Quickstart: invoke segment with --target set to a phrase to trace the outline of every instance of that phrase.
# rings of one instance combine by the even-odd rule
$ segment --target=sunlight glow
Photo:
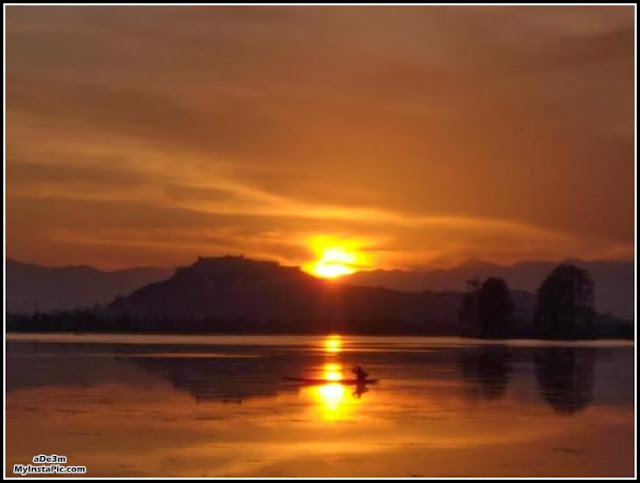
[[[314,266],[313,273],[324,278],[333,278],[348,274],[355,272],[352,266],[356,261],[356,255],[352,253],[349,253],[338,247],[329,247],[324,249],[320,257]]]
[[[355,240],[339,240],[335,238],[324,236],[317,236],[306,240],[312,251],[316,257],[315,261],[307,263],[303,267],[304,270],[316,276],[324,278],[334,278],[353,273],[357,270],[368,266],[367,256],[361,250],[363,242]]]
[[[350,274],[355,271],[347,266],[346,266],[336,262],[327,262],[319,261],[316,265],[314,269],[314,273],[319,276],[325,278],[336,278],[345,275]]]

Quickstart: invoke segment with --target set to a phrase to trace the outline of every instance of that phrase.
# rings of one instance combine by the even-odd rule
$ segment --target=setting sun
[[[318,277],[327,278],[336,278],[353,273],[357,270],[366,266],[366,255],[360,250],[361,243],[353,240],[344,240],[340,241],[328,237],[318,236],[310,239],[309,244],[311,249],[318,259],[314,261],[306,264],[303,268],[308,272]]]
[[[330,247],[323,250],[320,260],[319,259],[313,266],[312,271],[315,275],[326,278],[333,278],[352,273],[355,271],[352,266],[356,261],[356,255],[345,251],[339,247]]]

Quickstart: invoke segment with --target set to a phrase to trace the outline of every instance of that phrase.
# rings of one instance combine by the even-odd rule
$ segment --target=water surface
[[[564,343],[531,341],[493,342],[437,337],[291,336],[166,336],[67,334],[11,334],[7,336],[6,473],[12,477],[13,464],[27,464],[36,453],[66,455],[70,465],[87,465],[87,476],[306,476],[347,477],[634,476],[634,343],[606,341]],[[352,365],[360,364],[380,383],[364,387],[339,385],[303,386],[282,380],[283,376],[337,379],[349,376]]]

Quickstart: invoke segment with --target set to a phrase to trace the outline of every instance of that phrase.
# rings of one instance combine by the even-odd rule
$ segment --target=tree
[[[463,296],[461,308],[458,313],[462,336],[471,337],[478,336],[478,296],[480,288],[480,281],[477,277],[466,281],[466,291]]]
[[[497,337],[505,337],[506,333],[514,307],[511,298],[509,290],[505,281],[499,278],[489,277],[482,285],[478,294],[478,318],[480,329],[480,337],[490,338]]]
[[[481,285],[478,279],[467,280],[467,291],[464,295],[459,313],[463,336],[476,336],[488,338],[495,337],[504,337],[514,308],[506,282],[500,278],[490,277]]]
[[[535,319],[536,326],[541,336],[548,338],[570,339],[584,337],[593,337],[595,316],[594,303],[594,283],[588,271],[571,264],[563,263],[556,267],[542,283],[537,292],[537,305]]]

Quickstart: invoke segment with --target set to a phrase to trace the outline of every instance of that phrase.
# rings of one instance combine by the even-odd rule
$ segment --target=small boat
[[[311,378],[289,377],[283,377],[284,380],[310,385],[338,384],[343,385],[359,385],[376,384],[380,379],[364,379],[366,380],[348,379],[336,380],[317,378]]]

